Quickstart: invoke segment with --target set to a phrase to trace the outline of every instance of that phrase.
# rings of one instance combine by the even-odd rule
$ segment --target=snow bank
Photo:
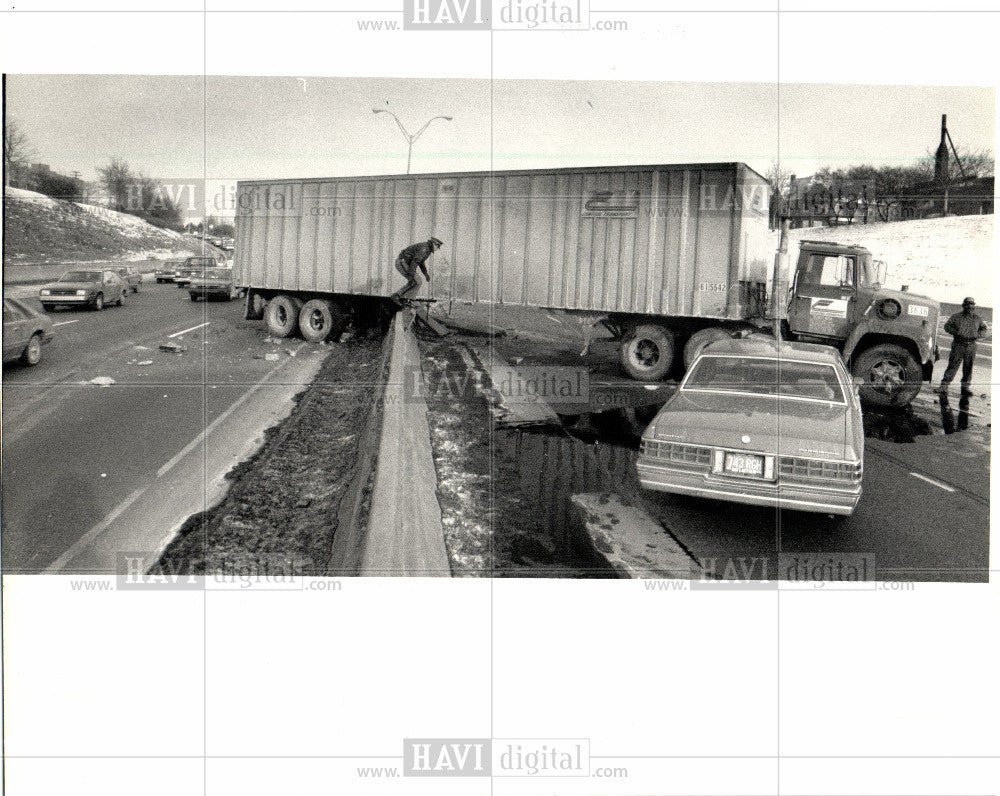
[[[135,216],[94,205],[79,203],[74,203],[81,209],[90,214],[101,218],[125,237],[146,237],[154,230],[158,233],[174,239],[182,239],[181,234],[171,230],[155,227],[142,219]]]
[[[884,260],[888,265],[887,287],[896,289],[907,284],[912,292],[929,296],[942,302],[960,303],[966,295],[974,295],[981,306],[994,307],[992,281],[994,266],[994,214],[977,216],[962,216],[894,222],[831,227],[820,227],[791,230],[790,241],[815,240],[861,245],[870,250],[876,259]],[[796,246],[790,247],[794,264]]]
[[[7,186],[5,189],[5,196],[27,202],[53,208],[58,207],[59,201],[52,198],[46,195],[29,190],[16,188]]]

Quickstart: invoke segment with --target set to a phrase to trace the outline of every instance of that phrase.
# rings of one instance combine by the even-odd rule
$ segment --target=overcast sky
[[[779,156],[787,169],[803,177],[826,165],[909,163],[937,147],[941,113],[946,113],[954,143],[976,150],[994,148],[994,93],[991,87],[781,85],[772,84],[625,82],[510,81],[407,79],[15,75],[8,76],[7,113],[21,122],[41,161],[64,173],[79,171],[86,180],[96,178],[96,167],[114,157],[124,158],[137,170],[165,179],[206,176],[224,179],[384,174],[405,172],[406,142],[390,116],[372,113],[373,107],[395,111],[412,134],[432,115],[450,115],[454,121],[436,120],[414,147],[413,172],[647,163],[742,161],[762,172]]]

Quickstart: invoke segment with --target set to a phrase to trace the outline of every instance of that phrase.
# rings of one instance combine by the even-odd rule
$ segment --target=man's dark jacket
[[[425,262],[434,251],[432,244],[428,240],[410,245],[400,252],[397,259],[402,261],[408,264],[412,272],[418,266],[423,273],[425,278],[429,279],[429,275],[425,265]]]
[[[950,334],[959,342],[963,343],[976,342],[987,330],[987,325],[976,312],[967,315],[964,311],[952,315],[944,326],[944,331]]]

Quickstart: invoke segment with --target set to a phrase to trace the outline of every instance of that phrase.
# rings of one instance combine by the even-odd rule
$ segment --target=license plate
[[[762,477],[764,473],[764,457],[756,455],[733,453],[726,453],[724,461],[724,472],[729,474],[742,476],[755,477]]]

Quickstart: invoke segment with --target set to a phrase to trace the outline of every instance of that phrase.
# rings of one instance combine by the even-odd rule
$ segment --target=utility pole
[[[779,196],[777,205],[780,226],[779,239],[779,246],[775,256],[772,283],[771,314],[774,321],[774,335],[776,343],[781,344],[781,322],[787,317],[788,269],[789,264],[788,245],[789,218],[783,198]],[[790,186],[795,185],[795,175],[792,174],[789,181]]]
[[[934,177],[936,185],[943,191],[943,214],[947,216],[948,208],[949,159],[947,123],[947,117],[944,113],[941,118],[941,127],[940,142],[935,154],[935,170]]]

